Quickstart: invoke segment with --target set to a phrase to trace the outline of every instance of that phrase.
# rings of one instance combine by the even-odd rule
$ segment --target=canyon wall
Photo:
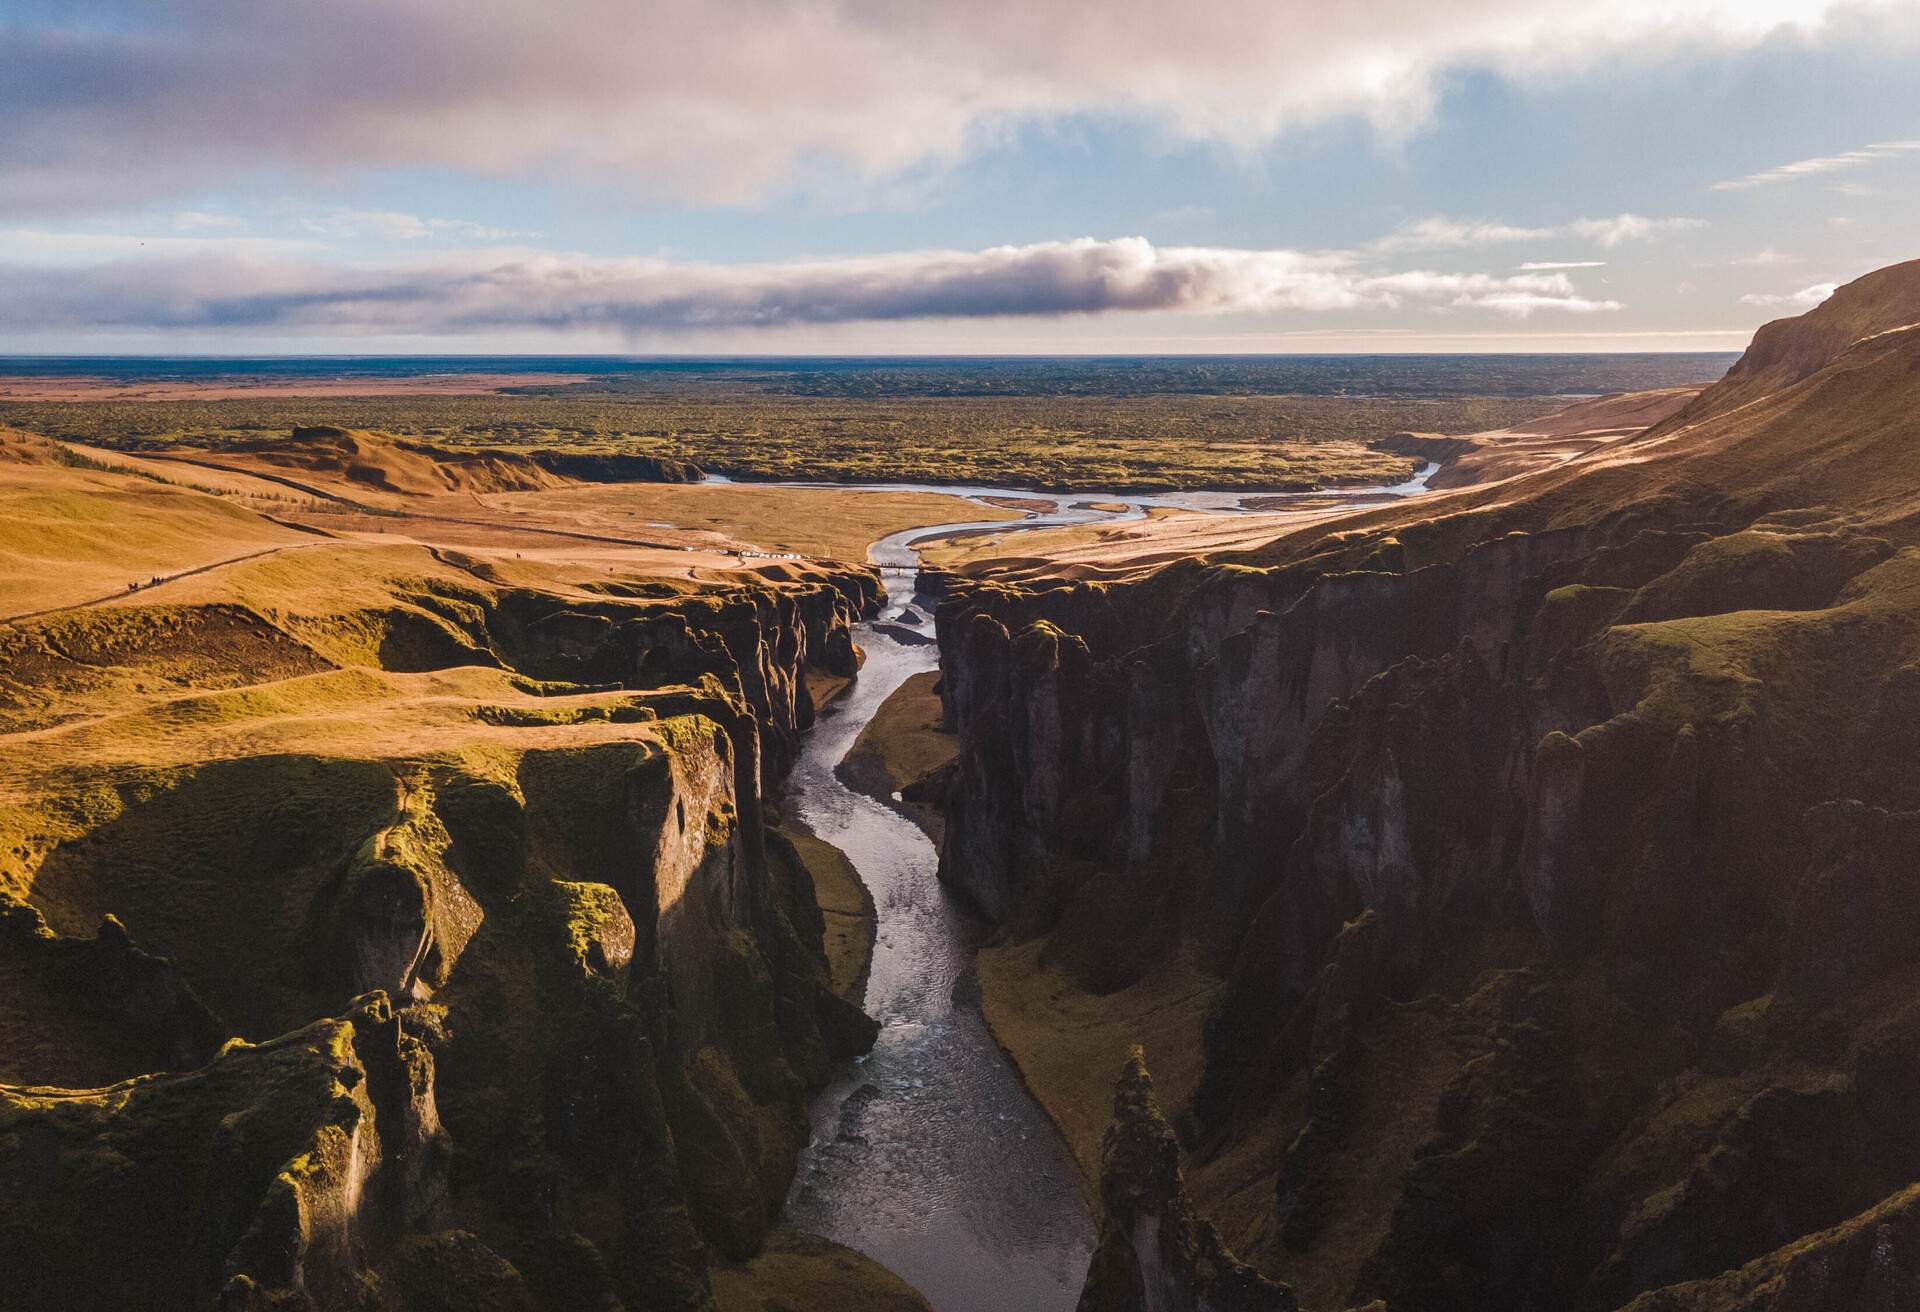
[[[125,760],[8,783],[0,905],[0,1258],[4,1308],[616,1308],[648,1312],[711,1308],[710,1267],[752,1259],[773,1230],[807,1130],[807,1101],[832,1066],[872,1044],[874,1024],[830,987],[818,908],[804,867],[768,857],[765,808],[814,712],[807,671],[855,672],[851,624],[879,600],[873,573],[848,569],[794,582],[662,598],[585,599],[406,572],[380,578],[365,606],[313,611],[255,595],[231,610],[140,608],[48,618],[0,636],[7,713],[25,723],[114,725]],[[178,699],[114,718],[118,677],[182,681]],[[150,744],[187,729],[213,736],[209,758],[160,762]],[[250,735],[280,732],[291,705],[312,748],[263,751]],[[277,672],[291,678],[266,690],[192,692]],[[233,664],[269,649],[287,655],[284,669]]]
[[[1920,1150],[1894,1110],[1920,1093],[1920,975],[1909,952],[1920,839],[1920,725],[1919,334],[1920,266],[1900,266],[1841,291],[1800,348],[1791,325],[1763,334],[1767,368],[1741,367],[1679,416],[1544,474],[1300,531],[1257,553],[1176,563],[1134,584],[949,581],[939,617],[945,711],[963,746],[947,795],[942,877],[1009,937],[1038,936],[1094,995],[1128,986],[1185,939],[1198,942],[1225,982],[1204,1034],[1205,1077],[1191,1106],[1177,1109],[1194,1197],[1242,1257],[1294,1285],[1305,1308],[1384,1301],[1396,1311],[1723,1305],[1653,1291],[1721,1276],[1880,1205],[1920,1173]]]

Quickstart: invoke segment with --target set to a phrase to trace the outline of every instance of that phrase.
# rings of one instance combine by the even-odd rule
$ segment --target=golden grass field
[[[0,439],[0,622],[0,807],[23,806],[89,778],[106,779],[244,757],[305,755],[367,760],[598,744],[645,736],[620,691],[536,689],[467,636],[469,610],[506,590],[594,608],[739,588],[814,586],[824,566],[794,551],[862,558],[867,541],[926,519],[979,516],[982,509],[938,494],[871,495],[831,489],[626,485],[504,493],[387,491],[324,469],[300,471],[305,493],[265,479],[261,467],[202,468],[154,458],[79,451],[15,432]],[[79,889],[62,922],[83,933],[98,910]],[[845,880],[827,885],[838,910],[858,909]],[[691,522],[667,528],[632,524],[669,514]],[[815,672],[822,697],[833,692],[834,676]]]
[[[712,484],[557,485],[541,491],[433,490],[389,475],[406,455],[369,438],[359,468],[300,467],[231,455],[199,463],[46,443],[17,434],[0,438],[0,620],[93,601],[187,602],[194,575],[149,587],[154,579],[232,568],[296,552],[404,546],[460,552],[426,566],[531,586],[602,584],[607,576],[641,578],[662,587],[696,587],[746,576],[795,576],[801,565],[766,558],[766,553],[793,553],[859,563],[869,542],[901,528],[932,521],[1016,516],[938,494]],[[316,564],[301,586],[319,597],[344,575]],[[383,471],[378,483],[364,476],[368,463]]]
[[[710,769],[739,695],[713,679],[632,687],[570,675],[558,682],[524,673],[530,631],[556,616],[593,627],[708,610],[783,593],[812,597],[848,571],[817,556],[862,560],[869,540],[929,519],[979,517],[981,508],[933,493],[878,498],[841,490],[635,485],[488,490],[490,475],[511,487],[514,470],[438,470],[374,437],[356,437],[350,460],[327,453],[218,467],[72,447],[9,431],[0,444],[0,901],[30,912],[59,942],[93,944],[109,911],[186,973],[244,1039],[263,1043],[312,1019],[315,984],[295,964],[318,952],[309,909],[361,862],[401,861],[437,883],[438,951],[462,953],[481,917],[449,871],[450,820],[465,795],[510,797],[530,828],[544,882],[528,916],[560,918],[563,950],[591,961],[626,949],[592,853],[596,788],[637,769]],[[27,963],[0,960],[0,1083],[92,1088],[153,1070],[153,1057],[124,1023],[92,1017]],[[748,1266],[714,1268],[720,1307],[748,1310],[813,1305],[922,1312],[918,1295],[863,1257],[803,1235],[783,1234]],[[844,856],[808,834],[793,837],[817,892],[830,986],[856,996],[872,949],[872,904]],[[463,1113],[460,1090],[446,1088],[440,1106],[472,1139],[488,1113]],[[446,985],[442,1001],[485,983],[501,956]],[[830,699],[846,680],[811,668],[807,691]],[[694,824],[722,836],[737,818],[728,803]]]
[[[1112,1085],[1135,1044],[1144,1047],[1166,1106],[1185,1105],[1198,1087],[1203,1065],[1201,1030],[1209,1007],[1223,983],[1203,966],[1196,950],[1176,952],[1139,981],[1114,994],[1089,994],[1060,963],[1047,961],[1047,940],[1039,938],[984,948],[977,959],[984,1017],[996,1040],[1011,1054],[1024,1080],[1062,1131],[1092,1199],[1098,1186],[1101,1138],[1111,1120]]]

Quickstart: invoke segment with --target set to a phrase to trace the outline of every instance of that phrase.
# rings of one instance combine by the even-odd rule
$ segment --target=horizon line
[[[1649,350],[1624,348],[1570,350],[1417,350],[1202,352],[1030,352],[877,353],[873,352],[631,354],[519,352],[378,352],[356,353],[320,352],[221,353],[174,352],[56,353],[0,352],[0,364],[29,361],[193,361],[222,362],[427,360],[432,361],[515,360],[542,361],[599,361],[621,363],[668,363],[822,361],[918,361],[1181,360],[1275,360],[1333,358],[1493,357],[1497,356],[1558,357],[1621,355],[1740,355],[1741,348],[1712,348]]]

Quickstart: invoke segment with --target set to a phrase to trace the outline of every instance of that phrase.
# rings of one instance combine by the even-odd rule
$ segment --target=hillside
[[[1146,1063],[1175,1070],[1182,1173],[1156,1176],[1158,1216],[1194,1209],[1235,1253],[1293,1292],[1247,1294],[1247,1306],[1442,1312],[1894,1308],[1920,1298],[1920,1258],[1906,1241],[1920,1165],[1898,1109],[1920,1092],[1920,976],[1909,952],[1920,829],[1915,673],[1920,661],[1920,331],[1920,263],[1859,279],[1808,316],[1768,326],[1727,379],[1644,430],[1629,428],[1538,471],[1342,516],[1273,517],[1198,557],[1140,538],[1125,568],[1102,572],[1097,543],[952,578],[939,616],[945,713],[963,748],[948,794],[942,876],[998,925],[987,1007],[1022,1019],[1004,1034],[1087,1157],[1085,1108],[1105,1101],[1131,1035],[1151,1037]],[[1023,1037],[1056,1032],[1030,999],[992,996],[1035,953],[1053,974],[1057,1007],[1111,1036],[1109,1066],[1065,1083]],[[1122,1306],[1135,1248],[1109,1231],[1084,1306]],[[1216,981],[1205,1021],[1169,1027],[1169,966]],[[1108,1152],[1151,1131],[1125,1081]],[[1226,1269],[1185,1221],[1194,1288]]]
[[[96,467],[62,447],[25,434],[0,430],[0,515],[10,530],[0,540],[0,619],[125,591],[128,584],[205,567],[219,561],[310,543],[312,535],[183,486]]]
[[[877,601],[877,576],[864,568],[745,554],[703,532],[653,546],[574,534],[533,549],[479,521],[436,541],[429,517],[377,516],[378,530],[300,527],[253,507],[296,511],[235,483],[209,492],[22,434],[0,444],[0,539],[9,555],[0,650],[0,1223],[6,1308],[529,1307],[754,1308],[790,1281],[832,1285],[874,1310],[925,1306],[892,1276],[852,1253],[776,1225],[807,1125],[807,1094],[875,1033],[831,974],[822,910],[805,867],[768,850],[765,803],[814,713],[810,683],[855,673],[850,624]],[[264,464],[405,499],[514,483],[511,469],[439,464],[360,438],[270,444]]]
[[[1883,333],[1916,326],[1916,285],[1920,285],[1920,261],[1910,261],[1875,271],[1840,288],[1824,303],[1803,315],[1771,322],[1758,330],[1748,350],[1723,378],[1673,421],[1681,426],[1733,410],[1751,401],[1791,386],[1823,369],[1852,346]]]
[[[1509,428],[1455,437],[1416,433],[1394,435],[1373,443],[1378,449],[1427,458],[1444,465],[1428,479],[1427,486],[1434,489],[1464,487],[1551,467],[1583,454],[1613,438],[1639,433],[1683,409],[1699,395],[1701,387],[1677,387],[1644,392],[1616,394],[1584,401]]]

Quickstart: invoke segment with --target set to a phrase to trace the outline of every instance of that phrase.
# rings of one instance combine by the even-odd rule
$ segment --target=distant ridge
[[[1772,321],[1758,329],[1750,346],[1723,379],[1672,420],[1671,426],[1683,426],[1727,411],[1812,376],[1853,345],[1878,334],[1920,322],[1920,259],[1879,269],[1838,288],[1825,302],[1803,315]]]

